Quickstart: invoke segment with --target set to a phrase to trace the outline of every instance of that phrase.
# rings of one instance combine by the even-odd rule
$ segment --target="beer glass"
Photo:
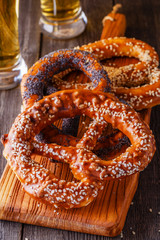
[[[77,36],[83,32],[87,23],[87,19],[81,7],[80,0],[41,0],[41,15],[40,22],[39,22],[43,32],[55,39],[67,39],[72,38]]]
[[[10,89],[18,85],[23,74],[27,72],[27,67],[25,63],[20,54],[20,50],[18,38],[18,16],[19,4],[19,0],[0,0],[0,90]]]

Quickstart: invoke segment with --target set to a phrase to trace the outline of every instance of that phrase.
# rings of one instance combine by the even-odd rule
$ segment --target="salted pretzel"
[[[147,125],[142,121],[137,113],[133,109],[119,101],[116,97],[108,93],[104,93],[95,91],[83,90],[68,90],[66,91],[60,91],[46,97],[34,104],[31,108],[27,109],[17,117],[8,135],[3,136],[2,141],[5,147],[3,153],[12,169],[20,180],[23,186],[24,190],[36,199],[45,203],[66,208],[78,207],[85,206],[97,196],[98,192],[104,184],[104,180],[116,178],[121,178],[135,173],[144,169],[152,159],[155,151],[155,141],[151,131]],[[83,114],[93,119],[93,122],[83,137],[79,141],[75,147],[65,147],[54,144],[48,144],[36,142],[34,137],[44,128],[48,125],[63,117],[72,117]],[[110,161],[104,161],[97,156],[89,149],[93,149],[97,141],[106,125],[107,121],[124,133],[130,139],[131,145],[124,153]],[[71,169],[73,174],[80,182],[68,182],[57,179],[55,175],[31,159],[32,153],[40,154],[56,160],[69,163]]]
[[[138,85],[143,80],[144,82],[145,77],[151,70],[153,68],[157,65],[158,57],[155,51],[147,44],[140,41],[134,39],[118,38],[110,39],[100,41],[81,47],[81,49],[87,51],[91,51],[97,58],[101,60],[104,58],[109,58],[113,56],[122,56],[126,55],[131,57],[132,56],[139,58],[140,62],[135,65],[131,65],[122,67],[118,69],[114,75],[109,71],[109,75],[113,81],[113,85],[112,90],[120,99],[124,99],[136,109],[139,110],[147,107],[151,107],[158,103],[160,99],[159,96],[159,89],[158,87],[154,93],[155,85],[159,83],[157,83],[150,85],[146,85],[141,87],[135,88],[114,87],[115,84],[126,84],[126,80],[130,85],[129,77],[136,79],[137,74],[139,80]],[[78,88],[82,87],[81,84],[77,83],[73,79],[72,85],[70,81],[67,85],[61,80],[54,78],[54,81],[59,88]],[[70,145],[74,144],[73,139],[67,136],[63,136],[63,140],[65,139]],[[87,82],[86,87],[92,89],[92,85]],[[53,86],[50,86],[50,94],[53,90]],[[56,143],[60,138],[62,142],[62,136],[57,137],[57,140]],[[150,65],[146,71],[146,64]],[[139,73],[140,69],[142,74],[140,75]],[[114,81],[116,75],[117,81]],[[101,141],[101,145],[105,146],[105,142],[103,145]],[[120,141],[120,146],[122,146],[121,142],[124,142]],[[134,79],[131,84],[134,84]],[[122,139],[124,137],[121,133]],[[116,147],[119,145],[113,145]],[[139,74],[141,77],[139,79]],[[63,145],[63,141],[61,144]],[[67,127],[68,130],[68,124]],[[69,140],[72,139],[72,141]]]
[[[138,63],[120,67],[118,68],[104,67],[105,71],[106,69],[112,82],[112,91],[118,98],[123,99],[131,105],[134,109],[139,110],[152,107],[160,103],[160,72],[157,68],[159,64],[159,58],[155,50],[151,46],[146,43],[139,40],[121,37],[117,38],[113,38],[105,39],[80,47],[81,51],[82,50],[88,51],[94,54],[98,60],[101,60],[113,57],[125,56],[138,58],[139,62]]]
[[[79,50],[75,50],[61,50],[50,53],[46,55],[37,61],[28,71],[23,77],[21,85],[21,89],[23,102],[24,107],[31,107],[34,103],[34,102],[39,100],[43,98],[43,96],[48,95],[54,92],[58,91],[55,84],[53,80],[54,75],[56,75],[61,72],[68,69],[73,69],[80,70],[89,77],[92,83],[92,87],[96,90],[105,91],[109,91],[110,87],[110,81],[106,72],[101,65],[90,53],[83,51]]]

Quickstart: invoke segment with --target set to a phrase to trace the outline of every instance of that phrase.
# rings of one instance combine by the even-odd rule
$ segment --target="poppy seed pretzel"
[[[17,117],[9,133],[1,139],[5,147],[3,153],[12,169],[20,180],[23,186],[24,190],[36,199],[45,203],[53,205],[55,204],[60,207],[68,208],[85,206],[93,200],[97,195],[99,190],[103,187],[104,182],[103,180],[123,177],[144,169],[152,159],[155,151],[155,141],[151,131],[147,125],[141,120],[136,112],[131,108],[123,104],[110,94],[95,91],[83,90],[70,90],[66,91],[60,91],[48,96],[36,103],[30,108],[26,110]],[[103,161],[90,151],[86,149],[85,143],[81,142],[80,148],[76,147],[65,147],[54,144],[47,144],[39,143],[34,140],[35,135],[48,125],[57,120],[64,117],[72,117],[78,115],[84,114],[105,125],[104,121],[111,123],[115,127],[122,131],[130,140],[132,145],[122,154],[116,158],[110,161]],[[52,157],[56,160],[69,163],[71,169],[74,175],[81,182],[68,182],[57,179],[55,175],[31,159],[32,152],[43,154],[48,157]],[[96,136],[100,135],[97,132]]]
[[[41,99],[46,95],[49,95],[54,92],[58,91],[55,85],[53,80],[53,76],[63,71],[67,71],[67,69],[73,69],[80,70],[89,77],[92,83],[92,87],[96,90],[103,91],[110,91],[110,81],[108,77],[107,73],[103,68],[101,64],[89,53],[84,51],[78,50],[67,50],[63,49],[58,51],[52,52],[38,60],[28,71],[23,77],[21,85],[21,90],[24,108],[30,107],[37,101]]]
[[[54,92],[58,91],[54,76],[63,71],[66,73],[67,69],[75,69],[83,71],[91,80],[91,84],[93,89],[104,91],[110,91],[110,81],[107,74],[100,63],[89,53],[84,51],[78,50],[71,50],[62,50],[56,51],[45,56],[36,62],[23,77],[21,85],[21,89],[24,108],[30,107],[37,101],[41,99],[44,95],[48,95]],[[40,139],[39,135],[35,138]],[[46,140],[43,138],[42,136],[42,140]],[[86,87],[84,84],[84,88]]]

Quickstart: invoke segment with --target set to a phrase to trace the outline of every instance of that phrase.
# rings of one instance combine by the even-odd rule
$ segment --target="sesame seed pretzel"
[[[31,107],[35,101],[37,101],[43,98],[43,96],[49,95],[54,92],[59,91],[54,84],[53,76],[68,69],[73,69],[80,70],[89,77],[92,83],[92,87],[96,90],[105,91],[110,91],[110,81],[106,72],[103,68],[101,64],[89,53],[84,51],[79,50],[75,50],[61,50],[50,53],[37,61],[28,71],[23,77],[21,85],[21,90],[23,102],[24,107]]]
[[[82,50],[88,51],[92,53],[100,60],[113,57],[120,56],[125,56],[138,58],[140,60],[137,64],[132,64],[118,68],[104,67],[107,71],[112,83],[112,87],[111,91],[120,99],[123,99],[131,105],[134,109],[139,110],[152,107],[160,103],[160,72],[157,68],[159,64],[159,58],[155,50],[151,46],[146,43],[139,40],[121,37],[117,38],[113,38],[105,39],[80,47],[81,51]]]
[[[123,86],[124,87],[131,87],[139,85],[145,83],[148,75],[151,71],[159,65],[159,58],[155,50],[151,46],[146,43],[139,40],[129,38],[121,37],[117,37],[113,38],[110,38],[97,41],[93,43],[89,43],[88,45],[81,46],[79,49],[87,51],[93,53],[96,58],[100,60],[106,59],[114,57],[133,57],[138,59],[139,61],[138,63],[120,67],[114,71],[111,72],[110,77],[112,81],[112,86],[115,87]]]
[[[55,204],[60,207],[68,208],[85,206],[93,200],[97,195],[103,184],[102,180],[117,178],[121,178],[125,176],[133,174],[144,169],[152,159],[155,151],[155,141],[151,131],[148,126],[144,123],[133,109],[123,104],[115,97],[110,94],[95,91],[83,90],[69,90],[54,93],[44,98],[22,113],[17,117],[9,133],[1,139],[5,147],[3,153],[12,169],[20,180],[23,186],[24,190],[36,199],[45,203],[54,205]],[[77,144],[76,147],[65,147],[52,144],[39,143],[34,140],[35,135],[48,125],[57,120],[63,117],[72,117],[78,114],[84,114],[92,118],[98,124],[92,124],[91,129],[89,128],[87,132]],[[95,129],[95,136],[97,140],[105,125],[108,122],[121,131],[130,139],[131,145],[124,153],[110,161],[104,161],[98,157],[88,149],[93,148],[96,143],[88,134]],[[56,160],[69,163],[71,169],[74,175],[81,182],[68,182],[57,179],[55,175],[31,159],[32,153],[43,154],[47,157],[51,157]]]

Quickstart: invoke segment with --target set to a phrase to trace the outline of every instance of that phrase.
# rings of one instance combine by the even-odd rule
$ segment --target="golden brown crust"
[[[116,74],[114,78],[110,76],[114,82],[112,82],[112,85],[117,87],[120,86],[126,86],[131,87],[136,86],[145,82],[145,77],[147,77],[153,69],[159,65],[159,58],[156,52],[151,46],[144,42],[140,40],[122,37],[117,37],[113,38],[110,38],[97,41],[93,43],[88,43],[90,44],[82,46],[78,49],[91,52],[98,60],[107,59],[114,57],[125,57],[123,56],[136,58],[140,61],[139,62],[135,64],[131,64],[127,66],[120,67],[117,74]]]
[[[68,208],[85,206],[95,198],[102,187],[105,179],[121,178],[135,173],[144,169],[151,160],[155,151],[155,142],[151,131],[147,125],[141,120],[136,112],[131,108],[123,104],[110,94],[95,91],[81,90],[69,90],[55,93],[43,99],[36,103],[30,108],[19,115],[16,119],[7,137],[5,136],[3,142],[5,146],[4,154],[9,164],[20,180],[25,191],[38,200],[53,205],[55,204],[61,207]],[[98,123],[92,126],[92,133],[95,128],[94,137],[98,137],[106,122],[110,123],[124,133],[130,140],[132,145],[123,153],[115,159],[108,161],[102,160],[88,149],[93,148],[96,143],[87,133],[86,138],[82,138],[80,144],[75,147],[65,147],[54,144],[49,144],[39,143],[34,140],[35,135],[39,133],[44,128],[49,124],[63,117],[72,117],[77,115],[85,114],[93,119]],[[52,172],[30,159],[33,152],[33,148],[36,153],[41,153],[56,160],[69,163],[74,175],[81,182],[68,182],[57,179]]]
[[[155,69],[151,71],[151,72],[148,76],[149,84],[146,84],[139,87],[131,88],[116,87],[112,90],[119,99],[123,99],[130,104],[133,108],[137,110],[141,110],[146,108],[150,108],[160,104],[160,71],[159,69]]]
[[[64,49],[50,53],[37,61],[28,71],[23,77],[21,85],[21,90],[23,102],[24,107],[31,107],[35,101],[42,99],[44,95],[48,95],[59,90],[56,87],[54,79],[53,81],[53,76],[63,71],[66,73],[66,69],[72,69],[80,70],[89,77],[92,83],[92,87],[96,90],[109,92],[110,88],[110,81],[106,72],[103,68],[101,64],[89,53],[84,51],[78,50],[68,50]]]
[[[113,57],[120,56],[125,56],[138,58],[139,62],[135,64],[132,64],[118,68],[112,68],[104,67],[107,71],[110,78],[112,82],[112,91],[118,98],[123,99],[131,105],[134,109],[139,110],[152,107],[160,103],[160,72],[156,69],[159,64],[159,58],[155,50],[149,45],[139,40],[127,38],[117,38],[113,38],[105,39],[80,47],[80,49],[91,52],[100,60]]]

